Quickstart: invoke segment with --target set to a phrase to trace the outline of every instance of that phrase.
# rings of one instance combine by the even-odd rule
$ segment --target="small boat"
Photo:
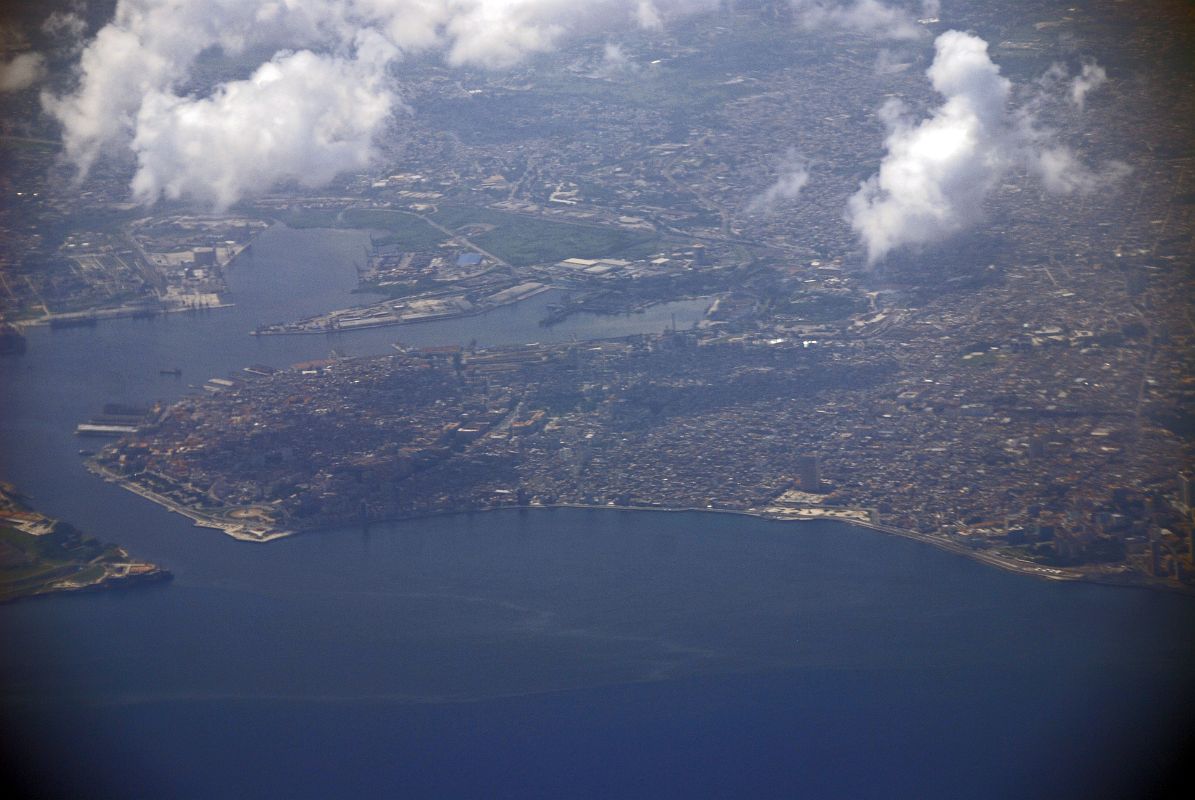
[[[182,373],[181,368],[176,367],[171,369],[160,369],[159,371],[160,375],[169,375],[177,377],[181,377]]]

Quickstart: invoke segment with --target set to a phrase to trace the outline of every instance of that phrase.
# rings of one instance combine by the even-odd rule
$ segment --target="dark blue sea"
[[[0,359],[0,477],[27,492],[37,507],[173,570],[174,583],[119,592],[43,598],[0,607],[0,767],[22,793],[50,797],[179,798],[691,798],[1144,798],[1175,766],[1191,724],[1195,600],[1162,592],[1043,581],[1005,573],[929,547],[841,524],[773,522],[713,514],[562,510],[463,515],[309,534],[264,545],[236,543],[93,477],[82,468],[73,427],[108,404],[169,400],[252,362],[280,366],[338,351],[348,355],[386,352],[392,342],[488,344],[651,332],[698,319],[705,304],[686,303],[623,318],[580,318],[547,330],[536,324],[547,298],[466,320],[321,337],[249,337],[254,326],[364,301],[350,292],[363,233],[270,230],[230,272],[237,307],[199,314],[101,323],[96,329],[33,330],[25,356]],[[182,379],[159,373],[178,366]]]

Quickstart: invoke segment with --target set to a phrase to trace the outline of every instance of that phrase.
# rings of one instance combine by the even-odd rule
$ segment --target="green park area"
[[[8,526],[0,526],[0,602],[48,591],[52,585],[67,578],[78,584],[94,583],[103,577],[106,563],[126,560],[124,554],[117,548],[81,534],[68,524],[57,522],[52,532],[38,536],[32,535]]]
[[[654,252],[658,244],[658,238],[652,234],[610,227],[551,220],[533,216],[500,212],[482,208],[460,207],[443,207],[430,217],[438,224],[455,231],[468,226],[485,227],[489,229],[468,236],[471,242],[516,266],[553,263],[569,257],[592,258],[638,258]]]
[[[408,250],[423,250],[435,248],[449,237],[414,213],[385,209],[316,209],[295,209],[280,219],[291,228],[328,228],[357,229],[375,231],[374,241],[378,244],[396,244]]]
[[[293,228],[329,228],[364,229],[376,232],[373,240],[378,244],[395,244],[408,250],[425,250],[435,248],[449,238],[437,225],[467,238],[474,244],[515,266],[553,263],[569,257],[594,258],[637,258],[653,253],[660,243],[656,235],[613,227],[566,222],[466,206],[443,206],[425,218],[411,212],[385,209],[301,209],[290,212],[281,220]]]

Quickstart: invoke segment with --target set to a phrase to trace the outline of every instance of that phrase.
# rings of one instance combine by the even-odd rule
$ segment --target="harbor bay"
[[[1135,763],[1170,752],[1193,658],[1187,638],[1194,613],[1186,597],[1133,589],[1047,582],[1002,572],[923,545],[836,522],[781,523],[728,515],[556,509],[464,514],[315,532],[258,548],[215,534],[86,472],[74,427],[109,403],[145,404],[201,392],[201,382],[257,362],[278,367],[327,356],[333,346],[352,356],[392,352],[393,339],[430,347],[487,335],[486,345],[648,332],[696,322],[704,304],[623,318],[579,318],[544,331],[530,305],[514,305],[505,325],[466,320],[320,337],[249,337],[245,331],[284,312],[315,313],[341,305],[354,277],[336,247],[355,247],[354,233],[317,234],[281,229],[262,234],[250,260],[234,262],[229,274],[236,306],[206,312],[103,322],[91,329],[32,330],[25,355],[3,360],[3,479],[19,484],[39,507],[175,573],[174,583],[112,594],[38,599],[0,609],[8,647],[2,660],[5,717],[22,722],[30,781],[52,774],[125,796],[209,796],[232,784],[246,797],[358,794],[535,796],[545,794],[642,797],[715,786],[795,787],[815,794],[836,786],[856,796],[886,796],[885,776],[924,797],[1077,797],[1109,785],[1111,758]],[[49,752],[71,752],[71,771],[50,769]],[[320,275],[325,283],[282,301],[275,287],[311,286]],[[1117,771],[1115,781],[1147,781],[1147,775]],[[320,763],[343,766],[330,779]]]

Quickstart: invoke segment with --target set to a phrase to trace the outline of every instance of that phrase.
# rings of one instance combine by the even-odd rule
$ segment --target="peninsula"
[[[119,588],[143,583],[170,580],[171,573],[155,565],[135,560],[122,548],[101,542],[80,532],[68,523],[47,517],[29,508],[22,496],[10,485],[0,483],[0,602],[45,594]]]
[[[263,542],[299,531],[389,519],[506,507],[574,506],[727,511],[781,519],[840,519],[908,536],[1006,568],[1049,578],[1182,585],[1192,581],[1190,514],[1182,444],[1165,430],[1113,416],[1098,402],[1099,391],[1077,394],[1082,406],[1035,402],[1035,374],[1054,385],[1057,369],[1098,370],[1115,357],[1110,347],[1069,346],[1053,352],[1013,343],[984,355],[984,378],[1020,391],[997,394],[976,378],[973,356],[934,365],[916,358],[917,338],[891,332],[912,330],[907,314],[896,313],[874,330],[868,313],[817,339],[773,332],[731,334],[716,328],[580,343],[492,348],[400,348],[391,356],[311,362],[280,370],[251,369],[209,384],[210,391],[156,410],[138,431],[96,454],[91,469],[139,494],[240,539]]]

